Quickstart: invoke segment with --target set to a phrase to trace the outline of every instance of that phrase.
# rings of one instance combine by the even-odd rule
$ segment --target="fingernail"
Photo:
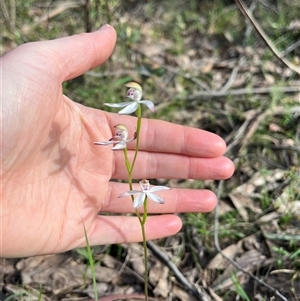
[[[103,25],[103,26],[99,28],[99,31],[105,30],[110,27],[112,26],[108,24],[107,24]]]

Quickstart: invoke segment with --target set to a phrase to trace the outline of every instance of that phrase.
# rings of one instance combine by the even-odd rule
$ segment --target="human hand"
[[[74,102],[62,93],[62,83],[78,76],[104,62],[112,52],[116,39],[115,30],[109,26],[104,26],[100,31],[48,41],[25,44],[4,55],[1,59],[2,68],[1,163],[1,203],[0,212],[1,224],[0,257],[17,257],[60,252],[79,247],[85,246],[84,225],[91,245],[142,241],[140,225],[136,217],[117,215],[121,213],[134,213],[131,198],[116,198],[128,189],[128,185],[109,181],[113,179],[126,179],[127,175],[122,151],[112,151],[110,146],[94,146],[93,141],[104,141],[112,137],[114,130],[113,126],[122,122],[133,134],[136,123],[136,117],[118,115],[86,107]],[[140,148],[133,177],[137,179],[146,178],[166,178],[225,179],[233,174],[233,162],[222,156],[226,148],[224,141],[216,135],[208,132],[156,120],[144,119],[142,123]],[[181,227],[181,219],[172,213],[185,212],[204,212],[212,210],[216,204],[216,197],[211,191],[205,190],[173,189],[161,194],[165,201],[164,205],[149,203],[149,213],[157,213],[161,215],[148,217],[146,227],[147,239],[153,239],[171,235],[179,231]],[[128,145],[129,157],[133,154],[134,142]]]

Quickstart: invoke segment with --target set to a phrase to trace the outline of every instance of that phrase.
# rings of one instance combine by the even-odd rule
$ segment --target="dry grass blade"
[[[284,58],[280,52],[277,49],[264,31],[257,21],[256,21],[251,12],[247,7],[245,3],[241,0],[236,0],[236,3],[243,15],[248,18],[248,19],[261,37],[274,54],[275,56],[289,68],[300,75],[300,67],[297,66],[292,63],[288,60]]]
[[[35,27],[44,22],[48,21],[64,12],[65,11],[69,9],[74,8],[82,7],[85,4],[83,3],[85,2],[81,1],[67,2],[61,3],[56,7],[49,11],[48,11],[43,15],[32,25],[24,25],[21,29],[22,34],[26,35],[33,30],[34,30]]]

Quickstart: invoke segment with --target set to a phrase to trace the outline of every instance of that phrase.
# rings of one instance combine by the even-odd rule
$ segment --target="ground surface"
[[[134,79],[142,84],[148,99],[153,99],[157,108],[154,117],[211,131],[221,135],[228,144],[228,156],[235,161],[236,169],[235,176],[221,184],[213,181],[179,180],[156,180],[174,187],[210,188],[220,196],[217,225],[214,214],[183,214],[184,227],[178,235],[149,244],[149,291],[154,300],[284,300],[276,293],[276,289],[288,300],[300,300],[300,194],[299,190],[300,122],[300,77],[276,59],[240,13],[233,1],[91,1],[88,7],[84,1],[60,2],[26,1],[21,5],[11,1],[1,1],[3,8],[3,37],[1,47],[3,53],[26,41],[54,38],[94,29],[107,22],[115,26],[118,32],[118,42],[115,52],[106,65],[64,85],[65,93],[75,101],[98,108],[110,99],[114,102],[123,100],[125,83]],[[63,254],[17,259],[2,259],[0,275],[2,289],[0,300],[93,300],[91,276],[83,250],[74,250]],[[141,244],[103,246],[94,249],[99,300],[143,300],[143,256]],[[273,2],[247,2],[257,19],[280,51],[286,51],[286,58],[296,65],[300,65],[300,18],[300,5],[298,1],[286,0]],[[219,245],[226,255],[242,267],[243,271],[237,269],[220,255],[214,242],[214,231],[217,227]],[[249,272],[266,282],[269,288],[250,278]],[[168,256],[168,261],[161,260],[162,253]],[[170,262],[179,269],[178,274]],[[115,293],[114,299],[106,296]]]

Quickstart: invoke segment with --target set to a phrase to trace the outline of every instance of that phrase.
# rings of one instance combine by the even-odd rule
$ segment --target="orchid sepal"
[[[133,190],[127,191],[121,194],[119,197],[120,198],[127,196],[131,196],[133,195],[137,196],[134,199],[133,206],[135,210],[144,204],[146,197],[155,202],[160,204],[164,204],[164,200],[153,192],[164,190],[168,190],[171,188],[164,186],[155,186],[151,188],[148,180],[144,179],[144,180],[140,181],[140,184],[141,190]]]

